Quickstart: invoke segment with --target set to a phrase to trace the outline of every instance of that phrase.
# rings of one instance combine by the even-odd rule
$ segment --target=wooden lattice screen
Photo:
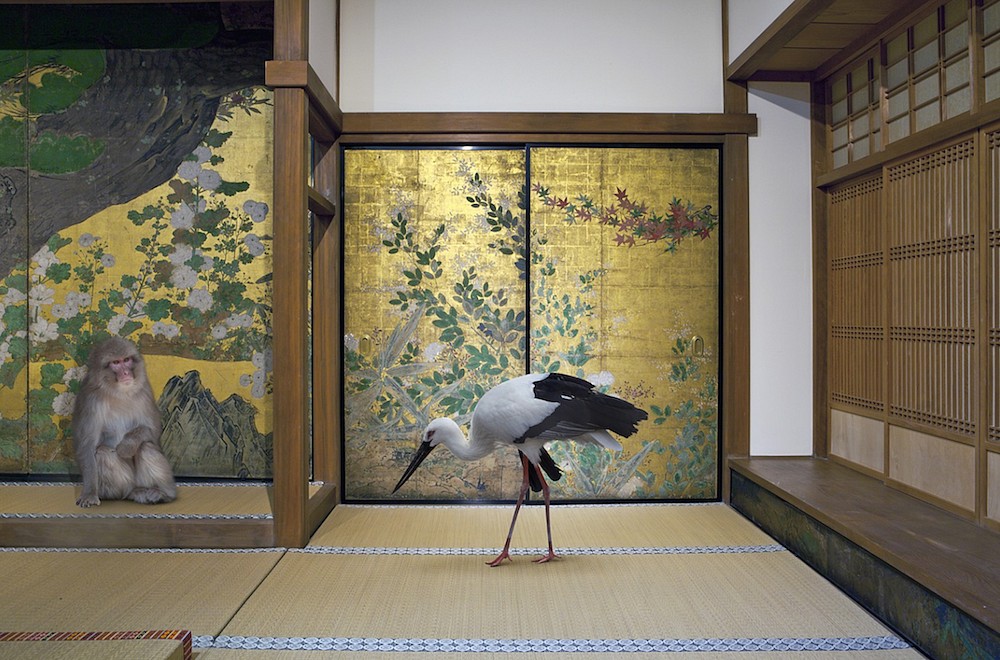
[[[975,380],[976,358],[977,282],[974,203],[975,141],[971,139],[888,168],[886,189],[891,303],[889,308],[890,370],[889,415],[967,437],[975,435],[977,413]]]
[[[989,188],[989,200],[987,212],[989,300],[988,333],[988,377],[985,384],[988,396],[988,437],[991,441],[1000,442],[1000,130],[986,133],[988,156],[987,160]]]
[[[884,410],[883,376],[884,346],[883,288],[884,270],[883,229],[881,209],[882,177],[877,177],[850,183],[831,191],[830,200],[828,247],[830,262],[830,282],[832,294],[830,300],[830,393],[833,401],[878,412]]]

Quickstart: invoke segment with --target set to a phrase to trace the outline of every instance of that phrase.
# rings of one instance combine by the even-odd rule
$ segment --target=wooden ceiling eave
[[[733,82],[760,81],[811,81],[822,80],[850,62],[856,54],[877,43],[887,30],[909,15],[922,11],[941,0],[925,0],[921,2],[904,0],[794,0],[757,39],[726,68],[726,79]]]

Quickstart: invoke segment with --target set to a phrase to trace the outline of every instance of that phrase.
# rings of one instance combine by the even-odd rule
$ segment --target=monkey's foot
[[[152,504],[168,502],[172,500],[158,488],[136,488],[129,494],[128,498],[140,504]]]
[[[82,496],[76,500],[77,505],[83,508],[87,508],[100,505],[100,498],[96,495],[88,495],[86,496]]]

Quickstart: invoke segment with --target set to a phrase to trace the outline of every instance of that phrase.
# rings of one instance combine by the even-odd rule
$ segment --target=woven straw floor
[[[542,507],[525,507],[513,542],[514,560],[492,570],[484,564],[499,551],[512,512],[509,506],[419,507],[340,506],[334,511],[305,549],[262,551],[0,551],[4,598],[0,603],[0,630],[192,630],[195,657],[210,660],[352,658],[426,659],[433,657],[563,659],[630,657],[763,658],[916,658],[920,655],[815,573],[728,507],[717,505],[562,506],[553,508],[553,536],[561,559],[541,566],[530,561],[546,540]],[[11,653],[12,643],[0,644],[0,658]]]

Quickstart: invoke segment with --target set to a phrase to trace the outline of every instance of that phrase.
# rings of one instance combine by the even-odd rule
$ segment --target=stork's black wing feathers
[[[623,436],[630,436],[637,431],[637,424],[648,417],[647,413],[622,399],[597,392],[592,384],[585,380],[564,374],[553,373],[533,383],[534,396],[539,399],[560,404],[549,416],[528,429],[519,441],[523,442],[527,438],[558,439],[572,437],[592,431],[606,429]]]

